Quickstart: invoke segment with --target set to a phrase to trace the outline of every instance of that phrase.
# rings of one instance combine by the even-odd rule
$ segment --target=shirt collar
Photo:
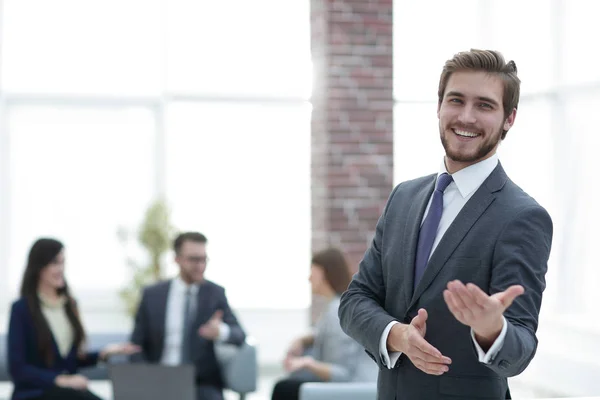
[[[499,161],[498,156],[495,152],[491,157],[462,169],[452,174],[453,181],[458,189],[462,197],[464,198],[480,187],[485,180],[492,172],[496,167]],[[443,173],[448,173],[445,164],[444,159],[442,161],[438,177]]]
[[[186,292],[188,288],[191,290],[191,294],[194,295],[198,292],[199,286],[197,283],[189,285],[182,279],[180,275],[179,275],[173,279],[173,284],[176,290],[182,293]]]

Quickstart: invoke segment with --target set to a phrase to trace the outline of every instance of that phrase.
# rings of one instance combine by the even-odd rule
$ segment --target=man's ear
[[[517,110],[515,107],[506,119],[504,123],[503,130],[508,131],[514,124],[516,118]]]

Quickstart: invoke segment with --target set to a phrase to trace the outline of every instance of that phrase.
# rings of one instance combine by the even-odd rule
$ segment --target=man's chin
[[[458,152],[446,151],[446,157],[450,159],[451,161],[456,162],[465,163],[469,163],[474,162],[478,160],[478,155],[460,153]]]

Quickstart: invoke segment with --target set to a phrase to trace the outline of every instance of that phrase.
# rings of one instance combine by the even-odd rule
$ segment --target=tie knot
[[[436,186],[436,190],[443,192],[444,192],[447,187],[453,180],[452,176],[447,173],[442,173],[438,178]]]

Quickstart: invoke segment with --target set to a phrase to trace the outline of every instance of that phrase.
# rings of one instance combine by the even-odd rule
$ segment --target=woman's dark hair
[[[31,313],[37,336],[38,347],[44,360],[48,366],[52,365],[54,361],[54,354],[51,330],[42,312],[38,291],[41,271],[52,263],[56,261],[58,255],[64,247],[62,243],[57,240],[49,238],[40,238],[32,246],[30,250],[26,267],[24,273],[21,286],[21,297],[25,298]],[[85,338],[85,333],[79,317],[75,301],[71,296],[66,281],[64,287],[58,289],[59,294],[63,294],[67,300],[64,306],[69,321],[74,331],[74,343],[78,350]]]
[[[347,289],[352,277],[352,275],[344,255],[339,249],[333,248],[329,248],[313,255],[312,260],[312,264],[322,268],[327,281],[337,294],[340,295]]]

